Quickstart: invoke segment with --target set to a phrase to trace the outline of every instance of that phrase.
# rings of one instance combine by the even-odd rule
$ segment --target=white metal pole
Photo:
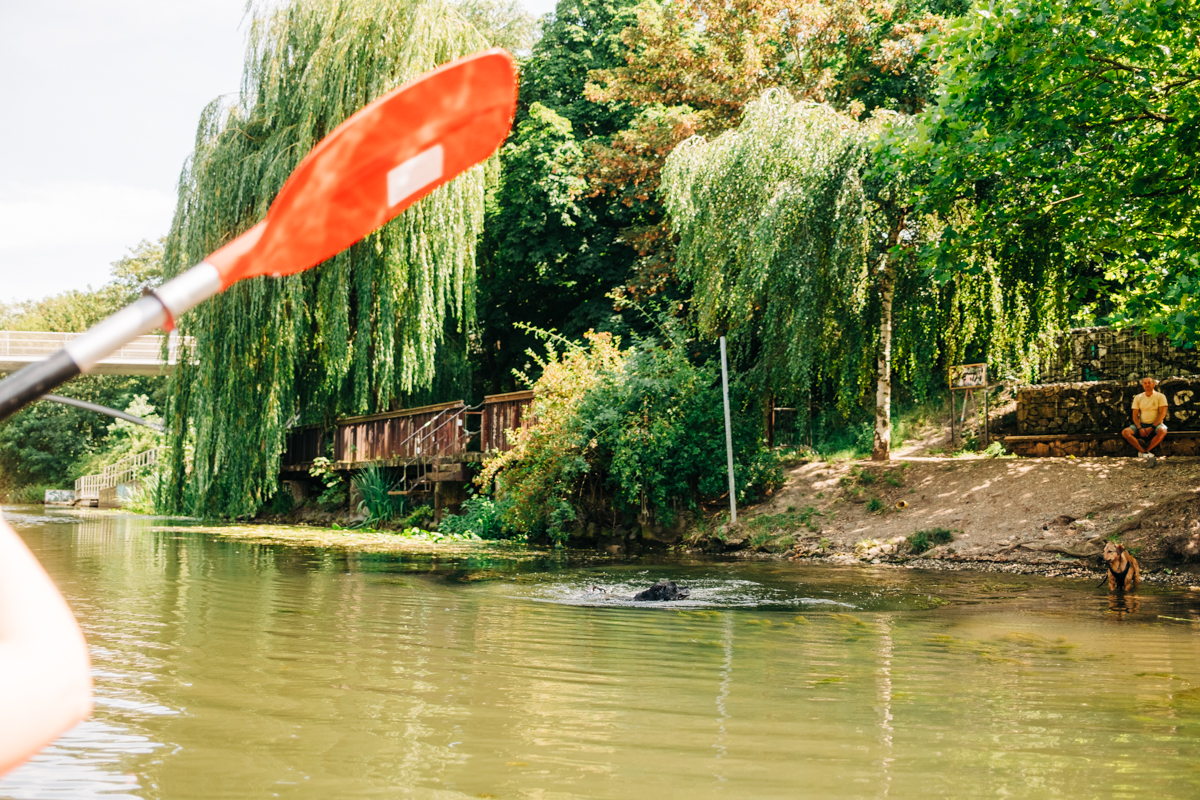
[[[727,451],[728,480],[731,514],[731,523],[737,523],[736,491],[734,473],[734,463],[732,445],[731,420],[728,381],[728,373],[725,337],[720,337],[721,364],[723,389],[725,433]]]

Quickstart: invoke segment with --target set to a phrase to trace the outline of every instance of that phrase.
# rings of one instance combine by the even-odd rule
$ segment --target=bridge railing
[[[100,473],[83,476],[75,481],[76,500],[99,500],[101,490],[111,488],[137,479],[147,467],[156,465],[160,457],[168,448],[163,445],[128,457],[107,467]]]
[[[156,374],[159,369],[175,365],[178,361],[182,338],[173,333],[168,339],[168,356],[166,362],[162,360],[163,337],[159,335],[148,335],[137,337],[101,361],[96,371],[101,374]],[[49,356],[81,334],[66,332],[17,331],[0,331],[0,371],[10,372]]]

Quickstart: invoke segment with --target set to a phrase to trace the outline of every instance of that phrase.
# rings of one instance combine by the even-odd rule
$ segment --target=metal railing
[[[80,334],[64,332],[12,331],[0,331],[0,371],[12,371],[30,363],[40,361],[51,355]],[[135,367],[172,366],[178,363],[179,353],[183,342],[177,334],[172,333],[168,341],[167,360],[162,359],[162,335],[143,335],[124,345],[101,361],[101,365]],[[185,343],[193,344],[189,337]]]
[[[128,457],[105,468],[101,473],[83,476],[75,481],[76,500],[99,500],[101,490],[113,487],[136,480],[144,469],[157,464],[160,453],[168,449],[164,445]]]

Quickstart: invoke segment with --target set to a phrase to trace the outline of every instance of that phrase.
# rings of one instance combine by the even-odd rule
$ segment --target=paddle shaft
[[[221,280],[215,266],[202,262],[76,337],[44,361],[27,366],[0,382],[0,421],[6,419],[26,405],[80,374],[87,374],[102,360],[130,341],[157,328],[171,329],[181,314],[222,290]]]

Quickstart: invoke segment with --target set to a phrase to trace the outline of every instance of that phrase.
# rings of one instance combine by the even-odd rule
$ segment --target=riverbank
[[[1086,576],[1098,573],[1099,554],[1110,537],[1125,544],[1144,564],[1149,581],[1191,584],[1200,579],[1200,528],[1200,458],[1161,458],[1154,467],[1129,458],[1064,458],[910,457],[883,463],[811,461],[788,469],[785,485],[769,501],[744,510],[738,525],[693,533],[692,544],[701,547],[717,542],[746,556],[837,563],[898,563],[921,567]],[[952,537],[951,541],[917,554],[908,543],[923,534],[925,539]]]

